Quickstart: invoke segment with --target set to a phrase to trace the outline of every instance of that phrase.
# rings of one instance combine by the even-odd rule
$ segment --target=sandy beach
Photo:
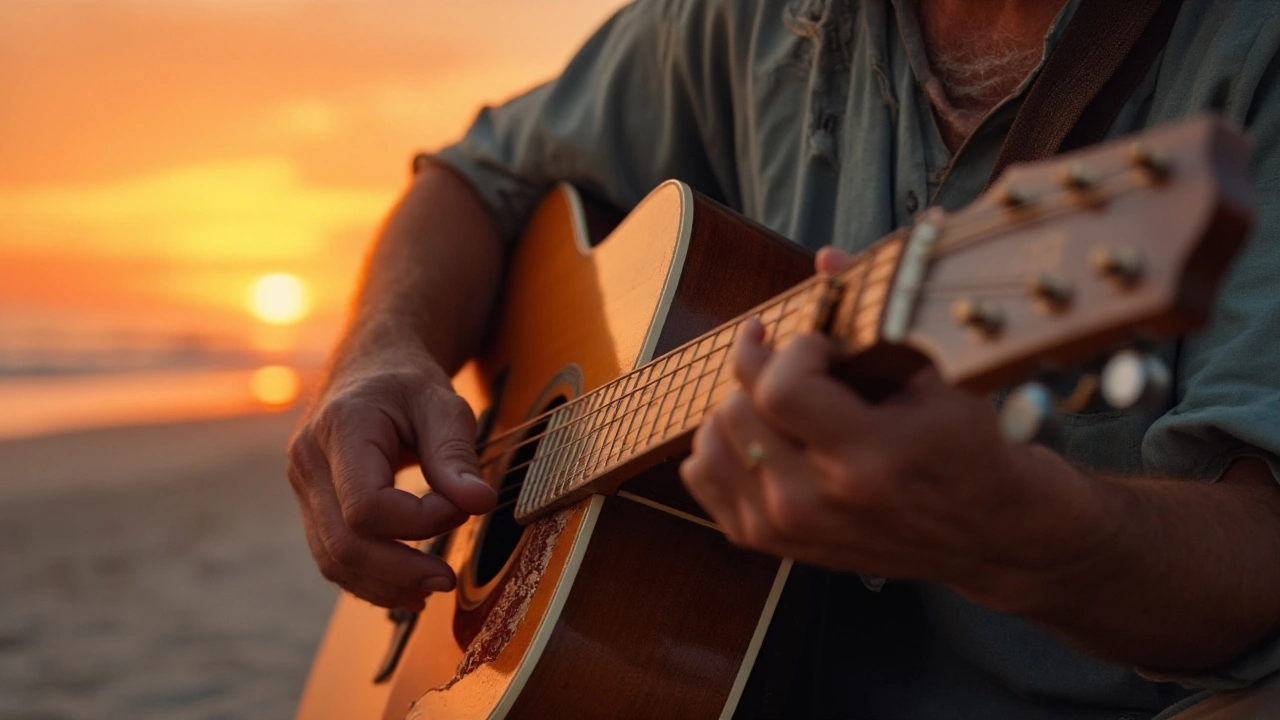
[[[297,510],[285,477],[284,444],[297,415],[285,413],[161,425],[96,430],[0,442],[0,720],[274,719],[290,718],[336,593],[315,571],[302,538]]]

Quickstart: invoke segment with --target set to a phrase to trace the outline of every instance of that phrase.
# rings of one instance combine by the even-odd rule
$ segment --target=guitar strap
[[[1083,0],[1030,88],[1006,138],[988,180],[988,186],[1009,164],[1036,161],[1103,140],[1118,114],[1167,43],[1183,0]],[[812,671],[811,658],[806,657],[806,636],[815,631],[809,618],[822,616],[824,572],[796,564],[785,589],[734,720],[794,717],[808,709],[803,675]]]
[[[1043,160],[1062,152],[1102,141],[1128,98],[1140,83],[1167,42],[1183,0],[1083,0],[1028,92],[1007,136],[988,179],[989,186],[1010,164]]]

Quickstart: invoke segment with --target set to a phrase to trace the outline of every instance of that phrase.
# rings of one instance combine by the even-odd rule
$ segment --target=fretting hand
[[[1056,537],[1054,529],[1071,523],[1046,522],[1046,513],[1071,513],[1074,502],[1088,494],[1084,478],[1066,474],[1061,482],[1039,480],[1037,468],[1046,451],[1008,444],[999,433],[996,411],[988,399],[945,385],[932,369],[918,373],[894,397],[873,406],[828,373],[833,349],[820,334],[802,335],[775,352],[762,344],[763,328],[754,322],[747,327],[731,353],[731,367],[741,387],[713,410],[695,436],[692,455],[681,468],[686,486],[736,544],[834,569],[945,582],[998,606],[1018,601],[1004,595],[1004,581],[1019,572],[1071,562],[1071,556],[1089,546],[1090,537]],[[848,257],[828,249],[818,256],[819,271],[836,272]]]

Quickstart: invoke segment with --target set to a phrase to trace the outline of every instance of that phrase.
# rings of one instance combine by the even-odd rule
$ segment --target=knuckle
[[[758,516],[750,515],[743,518],[738,531],[740,536],[738,543],[742,546],[757,549],[764,549],[770,547],[777,537],[771,525]]]
[[[859,457],[855,463],[849,463],[842,472],[836,474],[835,478],[833,499],[844,505],[860,507],[873,507],[884,504],[895,472],[893,468],[896,462],[887,452],[871,451]]]
[[[725,398],[713,411],[714,415],[726,423],[730,423],[736,418],[742,418],[753,413],[754,409],[750,398],[746,391],[738,389]]]
[[[795,395],[795,389],[787,377],[776,372],[766,373],[757,386],[756,400],[760,407],[766,412],[776,417],[788,415],[793,407]]]
[[[309,428],[304,427],[291,439],[287,447],[287,456],[292,466],[299,467],[309,463],[315,444],[314,438]]]
[[[811,508],[793,493],[775,486],[766,496],[766,511],[772,527],[776,529],[777,534],[787,537],[793,537],[805,535],[812,512]]]
[[[340,568],[351,568],[360,566],[365,556],[358,540],[350,535],[342,535],[331,542],[328,548],[329,554]]]
[[[471,440],[455,433],[442,438],[433,450],[433,460],[458,463],[472,465],[476,463],[475,446]]]
[[[340,430],[349,424],[359,422],[361,417],[368,409],[368,401],[349,395],[343,395],[334,398],[325,403],[316,414],[312,422],[312,428],[317,439],[323,443],[331,442],[336,437]]]
[[[457,428],[460,434],[468,436],[474,434],[475,415],[469,403],[450,388],[430,385],[423,391],[421,402],[430,415]]]
[[[326,555],[322,555],[316,559],[318,569],[322,577],[331,582],[341,585],[345,576],[340,566],[331,558]]]
[[[357,533],[368,534],[376,530],[379,524],[378,510],[374,495],[370,493],[355,493],[344,498],[341,509],[344,521],[348,527]]]
[[[291,462],[286,472],[289,482],[296,495],[300,497],[304,497],[309,494],[310,488],[310,479],[308,474],[303,468],[300,462]]]

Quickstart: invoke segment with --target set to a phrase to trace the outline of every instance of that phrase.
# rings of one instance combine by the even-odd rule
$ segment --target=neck
[[[953,151],[968,137],[990,110],[1011,94],[1040,61],[1045,36],[1066,0],[916,0],[920,28],[931,66],[939,84],[926,89],[934,106],[946,142]]]

